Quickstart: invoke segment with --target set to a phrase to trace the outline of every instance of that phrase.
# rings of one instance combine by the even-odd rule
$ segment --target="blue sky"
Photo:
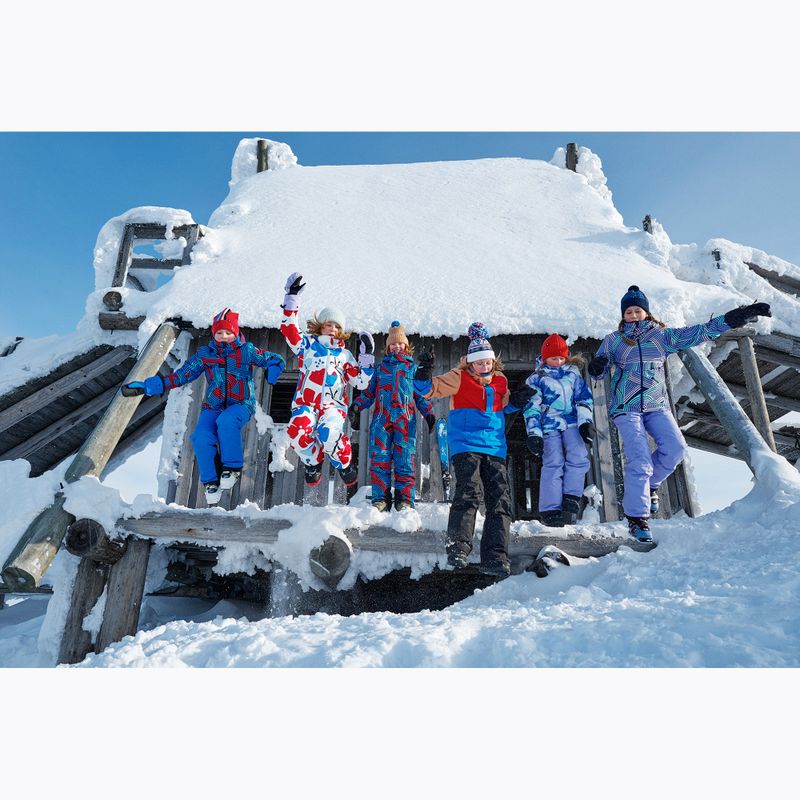
[[[628,225],[638,226],[647,212],[662,222],[674,243],[702,243],[717,236],[753,246],[800,264],[800,243],[795,231],[800,209],[796,183],[800,168],[800,133],[596,133],[582,132],[506,133],[501,132],[349,133],[247,131],[243,132],[131,133],[0,133],[0,272],[4,285],[0,334],[33,337],[72,331],[82,315],[85,297],[93,289],[92,252],[99,229],[108,219],[136,206],[153,205],[184,208],[203,224],[226,196],[232,156],[240,137],[259,135],[289,143],[303,165],[409,162],[511,156],[549,160],[555,148],[571,141],[590,147],[601,159],[615,203]]]

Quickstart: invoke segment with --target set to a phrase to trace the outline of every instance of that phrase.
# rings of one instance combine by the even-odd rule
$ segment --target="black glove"
[[[435,355],[432,349],[431,351],[423,351],[418,358],[417,368],[415,374],[415,380],[423,381],[430,381],[432,376],[432,370],[435,364]]]
[[[589,361],[588,372],[592,377],[597,378],[603,373],[609,361],[608,357],[604,356],[596,356]]]
[[[536,394],[536,389],[525,384],[524,385],[510,392],[510,403],[520,409],[524,409],[524,408],[532,397]]]
[[[436,418],[434,414],[430,413],[424,415],[425,421],[428,427],[429,433],[433,432],[436,422]]]
[[[748,321],[753,321],[760,316],[772,316],[770,306],[768,303],[759,302],[751,305],[739,307],[725,313],[724,318],[725,322],[732,328],[738,328],[744,326]]]
[[[536,435],[529,435],[527,438],[527,446],[536,461],[541,460],[543,452],[543,437]]]
[[[592,444],[596,431],[592,422],[587,421],[581,424],[578,429],[580,435],[583,441],[588,445]]]
[[[349,406],[348,413],[348,417],[352,430],[359,431],[360,425],[360,410],[357,405],[354,403]]]

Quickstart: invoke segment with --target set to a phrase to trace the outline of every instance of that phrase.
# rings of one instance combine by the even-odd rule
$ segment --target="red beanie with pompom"
[[[239,326],[238,324],[239,314],[226,307],[214,317],[212,324],[212,335],[216,334],[219,330],[226,330],[230,332],[235,336],[239,336]]]
[[[545,339],[542,346],[541,355],[543,361],[552,357],[559,357],[569,358],[569,349],[565,340],[557,334],[552,334]]]

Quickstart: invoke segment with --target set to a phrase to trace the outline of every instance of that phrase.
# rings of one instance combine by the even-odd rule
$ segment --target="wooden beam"
[[[64,510],[64,496],[59,492],[53,505],[39,514],[12,551],[2,571],[3,578],[7,585],[18,590],[37,586],[58,552],[69,524],[75,519]],[[76,481],[85,475],[101,476],[103,470],[141,401],[141,396],[125,397],[119,392],[114,398],[92,433],[75,456],[66,471],[64,480],[68,483]],[[164,322],[152,335],[124,382],[141,380],[156,373],[162,365],[178,334],[177,326]]]
[[[568,143],[566,150],[566,163],[565,165],[568,170],[576,171],[578,162],[578,149],[576,143]]]
[[[763,268],[755,263],[745,262],[746,265],[754,272],[765,279],[775,288],[785,293],[797,296],[800,296],[800,280],[788,275],[781,275],[773,271]]]
[[[51,383],[19,401],[0,413],[0,433],[9,429],[21,421],[43,409],[55,400],[83,386],[88,382],[103,375],[110,370],[135,357],[135,350],[128,346],[120,346],[108,352],[86,365]]]
[[[770,426],[770,420],[759,375],[753,343],[749,337],[740,337],[738,341],[738,348],[745,379],[753,422],[764,440],[773,452],[776,452],[776,444]]]
[[[126,224],[120,245],[114,273],[112,278],[111,287],[124,287],[132,252],[134,233],[134,226],[131,224]]]
[[[733,445],[727,445],[700,438],[692,435],[684,431],[683,434],[688,446],[697,449],[738,460],[745,461]]]
[[[130,265],[129,270],[137,269],[144,270],[172,270],[176,267],[181,266],[183,262],[183,258],[171,259],[159,259],[151,257],[138,257],[132,259]]]
[[[591,454],[593,466],[593,475],[602,495],[601,509],[603,521],[615,521],[620,519],[620,513],[617,501],[616,472],[614,468],[615,455],[611,437],[615,434],[609,414],[607,401],[609,381],[607,377],[602,380],[591,382],[594,406],[594,418],[596,433]]]
[[[731,438],[726,428],[714,414],[710,414],[696,409],[689,409],[683,413],[679,422],[679,427],[682,427],[682,432],[686,433],[683,428],[693,421],[724,430],[730,439]],[[780,431],[773,430],[772,434],[778,447],[787,450],[797,449],[796,439],[793,434],[785,434]],[[713,446],[713,442],[708,443]],[[724,448],[728,445],[722,445]]]
[[[106,330],[137,330],[145,320],[146,316],[129,317],[123,312],[115,311],[117,312],[100,312],[98,316],[98,320],[100,328]]]
[[[58,664],[71,664],[80,663],[93,648],[90,632],[83,630],[83,621],[96,605],[105,588],[109,569],[106,565],[84,558],[80,562],[72,591],[70,604],[61,640],[58,658]]]
[[[119,641],[126,636],[135,634],[138,627],[138,621],[143,595],[151,541],[133,539],[127,543],[125,552],[121,559],[111,567],[107,584],[107,594],[103,618],[95,647],[96,652],[102,652],[109,644]]]
[[[262,139],[257,139],[257,174],[268,170],[268,145],[266,141]]]

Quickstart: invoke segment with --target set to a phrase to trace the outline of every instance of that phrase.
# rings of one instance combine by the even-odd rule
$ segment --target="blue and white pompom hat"
[[[468,335],[470,342],[468,347],[466,359],[468,363],[487,358],[497,359],[488,338],[489,334],[487,329],[482,322],[474,322],[469,326]]]

